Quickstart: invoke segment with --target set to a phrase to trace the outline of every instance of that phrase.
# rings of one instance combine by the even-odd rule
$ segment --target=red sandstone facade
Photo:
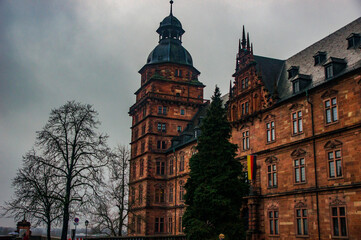
[[[239,145],[238,158],[246,165],[246,156],[252,154],[257,156],[257,169],[256,178],[251,184],[251,193],[242,212],[248,220],[248,239],[361,239],[361,163],[357,157],[361,151],[361,53],[359,33],[361,26],[361,18],[284,61],[254,55],[248,36],[243,35],[237,56],[236,69],[227,104],[229,116],[233,129],[231,141]],[[166,61],[156,61],[165,55],[158,47],[168,38],[179,40],[184,32],[179,22],[172,14],[165,18],[157,31],[160,35],[160,44],[151,54],[146,65],[139,71],[141,75],[141,86],[136,93],[136,103],[131,107],[129,112],[133,119],[132,128],[130,186],[130,198],[129,235],[135,236],[154,235],[182,235],[182,216],[184,211],[183,190],[189,171],[189,159],[194,153],[199,126],[206,102],[203,98],[204,85],[197,80],[199,73],[190,62],[170,58]],[[351,46],[349,38],[357,45]]]

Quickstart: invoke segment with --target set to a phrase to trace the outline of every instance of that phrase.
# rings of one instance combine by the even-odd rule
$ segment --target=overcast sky
[[[51,109],[59,107],[69,100],[73,100],[92,104],[99,113],[99,118],[102,123],[100,131],[108,134],[110,146],[129,143],[131,120],[128,114],[128,109],[135,101],[134,93],[140,85],[140,76],[137,71],[145,64],[148,55],[158,42],[158,36],[155,32],[163,18],[169,14],[169,0],[43,0],[0,0],[0,206],[12,196],[11,181],[21,164],[22,157],[34,144],[36,132],[45,125]],[[361,12],[361,4],[359,0],[190,0],[175,0],[173,13],[181,22],[186,32],[183,36],[183,45],[191,53],[195,67],[201,72],[200,80],[206,85],[205,96],[209,98],[217,83],[224,94],[228,91],[230,79],[235,67],[235,56],[243,24],[249,33],[254,46],[254,54],[282,59],[286,59],[310,45],[359,17]],[[13,219],[0,219],[0,226],[15,226]]]

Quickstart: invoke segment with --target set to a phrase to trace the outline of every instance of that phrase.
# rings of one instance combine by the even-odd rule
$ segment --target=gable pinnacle
[[[250,43],[249,38],[249,34],[247,31],[247,50],[250,50]]]

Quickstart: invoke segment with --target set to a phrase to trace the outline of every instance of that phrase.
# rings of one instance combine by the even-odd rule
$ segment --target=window
[[[144,161],[142,158],[140,161],[139,174],[139,176],[143,176],[144,172]]]
[[[156,217],[155,220],[155,232],[158,233],[163,233],[164,231],[164,218]]]
[[[135,115],[134,118],[135,123],[138,123],[138,115]]]
[[[292,66],[287,70],[288,72],[288,79],[295,77],[299,72],[299,67],[297,66]]]
[[[339,150],[330,151],[327,153],[328,159],[329,174],[329,178],[333,178],[342,177],[342,161],[341,150],[337,149]]]
[[[133,156],[136,156],[137,154],[137,145],[135,145],[133,149]]]
[[[242,79],[241,84],[242,82],[242,89],[244,89],[248,88],[249,84],[249,82],[248,78],[244,78],[246,79]]]
[[[269,221],[270,233],[269,231],[270,235],[279,235],[279,220],[278,211],[272,210],[273,211],[268,211]]]
[[[308,220],[307,209],[299,208],[301,209],[296,209],[296,224],[297,230],[296,235],[301,236],[307,236],[308,234]]]
[[[166,115],[167,113],[167,107],[165,106],[158,106],[158,114]]]
[[[276,188],[277,186],[277,169],[276,164],[270,164],[272,165],[268,165],[268,187],[272,188]]]
[[[296,80],[292,82],[293,86],[293,93],[296,93],[300,91],[300,85],[298,80]]]
[[[157,149],[164,149],[162,150],[166,149],[166,141],[162,141],[158,140],[157,143]]]
[[[173,186],[170,186],[169,189],[169,203],[172,203],[173,201]]]
[[[294,171],[295,183],[304,183],[306,182],[305,169],[305,159],[303,158],[299,158],[301,159],[295,159],[294,162]]]
[[[302,117],[302,111],[292,112],[292,134],[294,135],[299,134],[303,132]]]
[[[273,121],[266,123],[267,135],[267,142],[269,143],[275,141],[275,125],[274,121]]]
[[[315,54],[317,55],[312,56],[314,57],[314,65],[317,66],[315,65],[320,65],[325,62],[326,58],[326,52],[321,52],[319,51]]]
[[[141,153],[144,153],[145,151],[145,142],[142,142],[141,145]]]
[[[181,109],[180,112],[181,115],[185,115],[185,109]]]
[[[184,171],[184,155],[182,155],[184,154],[180,155],[179,170],[180,171]]]
[[[331,207],[332,216],[332,226],[333,232],[332,230],[333,237],[347,237],[347,232],[346,213],[346,208],[343,206],[339,206],[335,207]]]
[[[141,233],[141,217],[139,216],[137,216],[137,233]]]
[[[248,114],[249,112],[249,102],[248,101],[241,104],[241,111],[242,115]]]
[[[164,197],[165,197],[164,189],[160,187],[156,187],[155,192],[155,203],[164,203],[165,201]]]
[[[177,126],[177,132],[181,132],[182,131],[182,127],[181,126]]]
[[[144,135],[146,130],[146,126],[145,123],[142,127],[142,135]]]
[[[169,162],[169,175],[173,175],[173,170],[174,172],[173,168],[174,170],[174,160],[172,157]]]
[[[326,67],[325,69],[326,79],[332,78],[333,76],[333,66],[332,64],[327,66]]]
[[[184,183],[185,182],[181,181],[179,183],[180,189],[180,193],[179,191],[180,196],[179,197],[180,201],[184,201]]]
[[[130,228],[132,233],[136,232],[135,231],[135,216],[133,216],[131,223],[131,227]]]
[[[158,123],[157,126],[157,130],[160,132],[166,132],[166,124],[164,123]]]
[[[348,49],[351,48],[357,48],[360,44],[360,38],[361,40],[360,34],[355,33],[351,33],[347,39],[348,43]]]
[[[133,179],[136,178],[136,164],[137,163],[133,162],[132,167],[132,175]]]
[[[168,222],[168,233],[172,233],[173,231],[173,221],[172,217],[169,217]]]
[[[326,124],[330,124],[338,121],[337,101],[337,99],[335,96],[334,98],[328,99],[324,101],[325,111]]]
[[[242,148],[244,151],[249,149],[250,148],[249,137],[249,131],[246,131],[242,132]]]
[[[156,164],[156,174],[159,175],[164,175],[165,173],[165,162],[163,161],[157,161]]]
[[[182,220],[182,216],[180,216],[179,219],[179,232],[183,232]]]
[[[182,77],[182,70],[178,69],[176,69],[175,72],[175,76],[178,77]]]
[[[138,129],[136,129],[135,128],[134,133],[133,137],[134,135],[133,140],[136,140],[138,137]]]
[[[135,201],[135,189],[133,186],[131,189],[131,203],[134,203]]]
[[[139,199],[139,204],[141,204],[143,200],[143,187],[141,184],[139,187],[139,193],[138,191],[139,195],[138,197]]]
[[[143,119],[146,115],[146,107],[144,107],[143,110]]]

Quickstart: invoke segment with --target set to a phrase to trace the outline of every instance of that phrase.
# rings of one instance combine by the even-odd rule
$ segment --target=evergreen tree
[[[227,119],[226,110],[222,105],[221,94],[217,85],[205,118],[202,123],[201,128],[202,132],[197,147],[198,152],[190,158],[190,177],[185,186],[187,192],[185,197],[187,208],[183,217],[183,224],[187,238],[192,240],[199,239],[203,240],[210,239],[218,239],[218,235],[221,233],[225,234],[226,239],[236,240],[245,238],[242,221],[240,214],[240,210],[242,203],[242,199],[248,192],[248,185],[245,181],[242,166],[239,161],[235,160],[237,145],[230,143],[231,127]]]

